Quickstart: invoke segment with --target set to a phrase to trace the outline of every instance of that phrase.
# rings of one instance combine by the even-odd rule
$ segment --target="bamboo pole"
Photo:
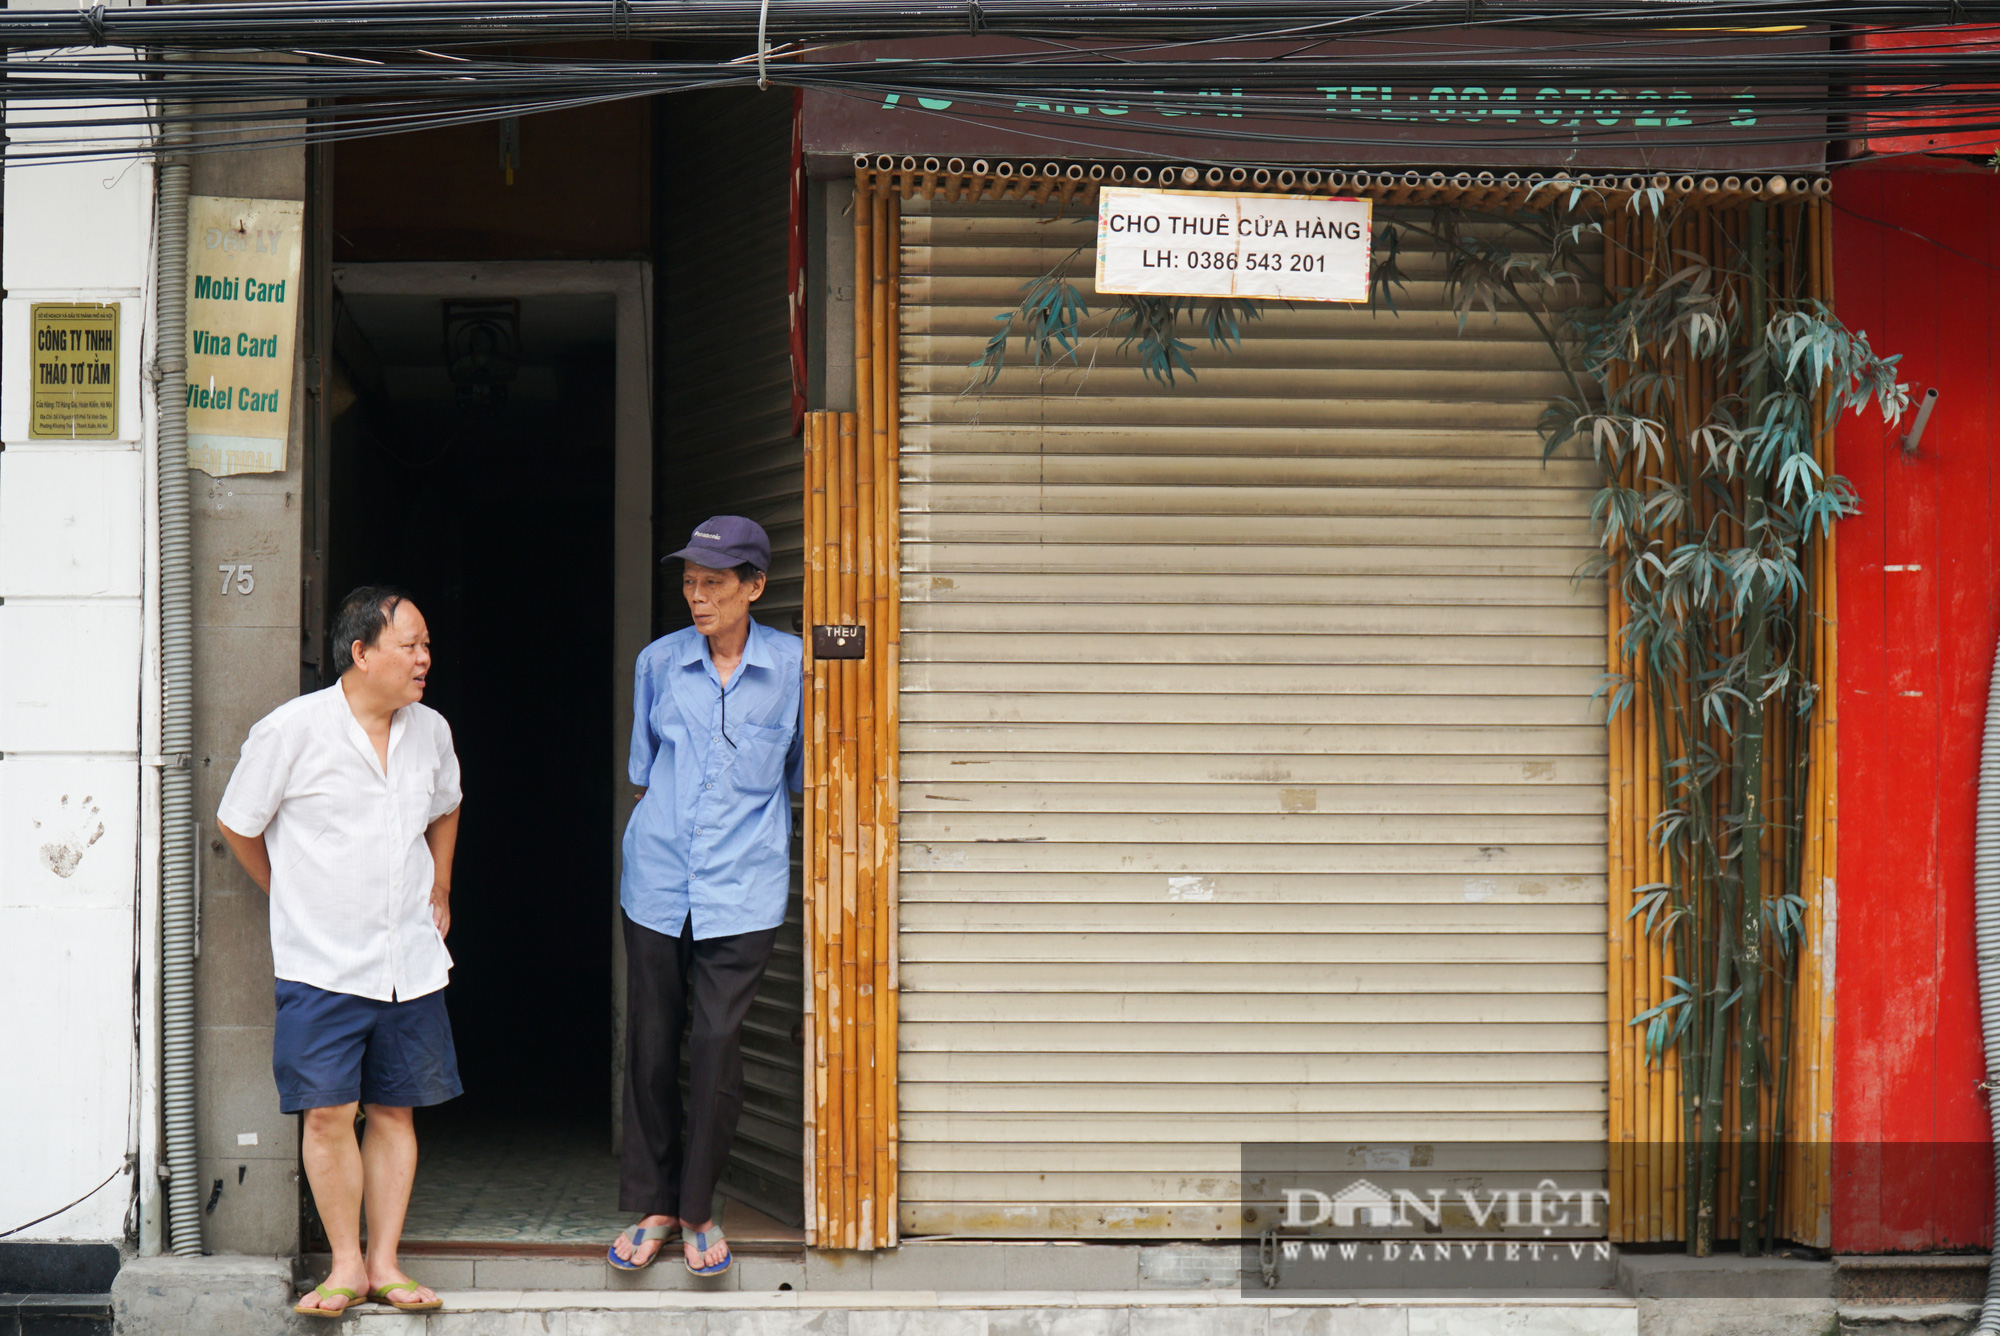
[[[1632,1225],[1635,1238],[1649,1240],[1653,1235],[1652,1217],[1656,1204],[1652,1174],[1652,1102],[1658,1086],[1643,1049],[1643,1036],[1629,1025],[1629,1018],[1657,1002],[1656,973],[1652,968],[1651,945],[1642,919],[1626,920],[1627,946],[1633,957],[1632,989],[1627,1001],[1625,1039],[1629,1077],[1637,1088],[1632,1094],[1634,1155],[1632,1181],[1635,1198]],[[1632,708],[1627,712],[1625,742],[1628,756],[1627,847],[1629,862],[1626,895],[1618,907],[1621,916],[1632,908],[1631,890],[1650,880],[1649,825],[1654,806],[1650,797],[1651,754],[1646,665],[1627,656],[1623,661],[1632,673],[1636,690]],[[1646,465],[1641,458],[1628,463],[1626,485],[1638,485]],[[1642,219],[1637,230],[1643,247],[1651,226]],[[1627,621],[1621,599],[1620,626]]]
[[[1689,1234],[1692,1182],[1687,1161],[1691,1149],[1688,1120],[1687,1062],[1666,1063],[1662,1081],[1672,1094],[1667,1140],[1674,1150],[1667,1158],[1666,1178],[1672,1185],[1672,1198],[1663,1201],[1660,1240],[1685,1238]],[[1688,402],[1683,421],[1690,426],[1705,417],[1709,409],[1706,366],[1689,357],[1685,391]],[[1690,248],[1706,256],[1712,234],[1713,210],[1703,207],[1692,210],[1687,227]],[[1661,685],[1660,702],[1667,707],[1668,718],[1661,723],[1678,730],[1677,711],[1683,708],[1685,677],[1672,675]],[[1684,958],[1687,933],[1675,935],[1670,954],[1677,976],[1695,978],[1694,961]],[[1681,482],[1691,482],[1681,464],[1687,455],[1686,436],[1679,437],[1669,467]],[[1683,881],[1682,896],[1687,900],[1698,894],[1691,865],[1666,868]],[[1663,765],[1667,749],[1655,742],[1655,765]],[[1662,773],[1663,794],[1668,780]]]
[[[859,794],[853,952],[855,964],[855,1103],[856,1107],[854,1247],[874,1247],[876,1192],[877,1087],[875,929],[879,851],[875,773],[877,705],[874,652],[853,665],[858,700],[854,761]],[[886,316],[884,253],[889,241],[886,218],[892,197],[885,191],[866,203],[872,214],[869,287],[856,295],[871,305],[871,404],[875,407],[867,436],[857,441],[856,470],[857,575],[854,610],[856,623],[868,625],[871,638],[877,636],[877,472],[884,403],[883,383],[887,370],[883,350]]]
[[[858,713],[862,707],[860,674],[854,660],[841,660],[838,667],[844,707],[840,778],[843,803],[837,952],[837,971],[845,1007],[841,1022],[841,1155],[838,1191],[842,1209],[832,1236],[832,1246],[851,1249],[861,1246],[858,1214],[866,1200],[859,1161],[867,1153],[864,1138],[872,1132],[872,1099],[864,1116],[858,1079],[868,1060],[862,1049],[862,1014],[871,1001],[862,992],[856,939],[857,917],[863,910],[859,880],[866,857],[862,843],[863,823],[857,805],[868,787],[857,770],[861,760]],[[855,414],[841,447],[840,526],[843,557],[835,620],[844,625],[860,622],[859,583],[862,556],[856,547],[865,537],[866,519],[859,511],[858,462],[867,449],[878,408],[876,397],[877,312],[870,298],[876,269],[876,204],[890,183],[883,181],[858,188],[855,203]]]
[[[829,895],[827,903],[826,948],[830,1010],[827,1025],[829,1086],[827,1192],[829,1204],[829,1234],[824,1246],[841,1247],[847,1207],[845,1182],[848,1087],[846,1080],[848,1013],[852,1003],[842,967],[843,906],[847,893],[845,862],[846,795],[841,782],[841,768],[845,762],[845,688],[840,661],[828,664],[829,823],[825,839]],[[827,619],[836,624],[841,621],[840,570],[842,557],[840,487],[855,426],[844,414],[829,466]]]
[[[1672,1236],[1670,1205],[1677,1197],[1673,1189],[1678,1177],[1677,1130],[1678,1067],[1665,1056],[1647,1074],[1648,1155],[1646,1240],[1655,1242]],[[1645,772],[1646,882],[1656,884],[1672,880],[1666,852],[1650,837],[1650,819],[1669,802],[1656,738],[1668,722],[1660,717],[1649,674],[1640,698],[1643,703],[1637,738]],[[1657,1005],[1665,999],[1665,978],[1671,972],[1666,933],[1649,934],[1646,946],[1647,1006]],[[1688,430],[1688,385],[1691,361],[1683,344],[1674,351],[1672,373],[1680,389],[1670,410],[1667,428],[1680,440]],[[1692,246],[1698,223],[1683,213],[1673,215],[1670,235],[1677,250]],[[1672,475],[1671,455],[1657,464],[1662,474]]]
[[[1646,1202],[1645,1238],[1650,1242],[1666,1237],[1665,1205],[1671,1144],[1666,1134],[1674,1063],[1663,1058],[1644,1072],[1646,1125],[1642,1134],[1648,1158],[1644,1187]],[[1636,834],[1643,843],[1642,879],[1650,885],[1666,881],[1662,852],[1651,837],[1651,820],[1665,803],[1657,735],[1663,721],[1658,718],[1648,664],[1634,664],[1646,687],[1639,692],[1634,744],[1640,756],[1642,775],[1641,812]],[[1666,967],[1664,938],[1655,932],[1644,936],[1642,959],[1645,979],[1644,1005],[1649,1008],[1664,1001]],[[1676,437],[1686,431],[1685,402],[1686,363],[1683,349],[1676,348],[1666,370],[1683,387],[1668,412],[1664,428]],[[1677,214],[1667,219],[1666,243],[1677,248],[1685,245],[1691,231],[1690,220]],[[1666,472],[1664,460],[1648,466],[1642,458],[1634,471],[1636,484],[1651,466]]]
[[[1607,993],[1608,1108],[1612,1158],[1608,1186],[1612,1239],[1622,1242],[1637,1240],[1633,1218],[1633,1185],[1630,1174],[1631,1132],[1628,1104],[1632,1082],[1627,1044],[1631,984],[1625,920],[1619,905],[1629,887],[1624,858],[1628,792],[1624,777],[1628,730],[1622,716],[1612,720],[1608,731],[1607,932],[1610,966]],[[1623,620],[1623,604],[1616,592],[1622,563],[1615,559],[1607,573],[1606,672],[1620,671],[1619,636]],[[1623,268],[1623,217],[1613,216],[1604,227],[1604,262],[1608,286],[1616,287]]]
[[[1788,1236],[1819,1247],[1831,1242],[1818,1208],[1822,1200],[1818,1163],[1827,1132],[1820,1124],[1817,1075],[1823,1066],[1820,1015],[1829,1009],[1821,995],[1819,963],[1824,907],[1823,859],[1825,852],[1824,804],[1833,761],[1826,741],[1825,721],[1838,680],[1830,672],[1832,602],[1830,593],[1832,537],[1808,538],[1809,587],[1813,595],[1801,633],[1811,644],[1813,680],[1824,692],[1804,721],[1807,782],[1796,819],[1800,844],[1800,891],[1805,903],[1800,943],[1795,1008],[1792,1107],[1786,1111],[1793,1138],[1785,1182],[1784,1227]],[[1807,250],[1805,296],[1830,303],[1830,249],[1822,226],[1830,212],[1820,200],[1805,205],[1804,230]],[[1826,472],[1832,473],[1831,435],[1823,400],[1815,437],[1815,458]]]
[[[877,219],[877,306],[876,401],[879,408],[873,442],[877,486],[871,536],[877,571],[875,622],[877,640],[868,663],[875,678],[877,726],[869,773],[877,807],[876,843],[873,852],[876,881],[871,929],[872,993],[874,1004],[874,1078],[877,1108],[876,1140],[871,1149],[875,1185],[873,1235],[877,1248],[885,1245],[892,1227],[884,1214],[891,1194],[887,1134],[895,1103],[893,1031],[884,1018],[895,1002],[887,986],[889,870],[896,860],[890,825],[882,813],[894,808],[885,782],[894,762],[889,753],[886,717],[898,684],[888,669],[890,658],[885,644],[887,608],[900,597],[900,574],[890,562],[890,533],[895,521],[895,469],[892,444],[896,436],[900,371],[899,342],[900,203],[885,199]]]
[[[1615,910],[1622,922],[1628,961],[1628,982],[1623,1009],[1621,1039],[1628,1084],[1629,1190],[1633,1196],[1627,1224],[1634,1240],[1650,1240],[1653,1202],[1648,1139],[1652,1135],[1649,1102],[1655,1088],[1645,1054],[1643,1032],[1630,1025],[1630,1018],[1653,1005],[1656,989],[1643,919],[1628,919],[1635,887],[1647,881],[1649,824],[1653,809],[1648,797],[1650,738],[1646,725],[1649,707],[1644,663],[1624,655],[1621,639],[1619,668],[1630,670],[1636,690],[1633,705],[1624,715],[1626,884]],[[1644,282],[1643,264],[1652,234],[1649,221],[1620,209],[1621,216],[1631,220],[1624,230],[1629,244],[1620,257],[1627,287]],[[1635,458],[1624,467],[1626,485],[1637,485],[1645,463]],[[1613,589],[1621,634],[1629,621],[1620,593]],[[1627,552],[1617,574],[1625,575],[1634,554]]]
[[[1649,686],[1643,682],[1635,695],[1634,747],[1641,776],[1642,821],[1635,823],[1635,836],[1642,845],[1641,874],[1646,885],[1666,881],[1661,864],[1661,851],[1650,835],[1650,817],[1664,806],[1657,748],[1652,743],[1658,723]],[[1645,1212],[1641,1235],[1649,1241],[1659,1239],[1662,1229],[1662,1204],[1664,1188],[1665,1122],[1663,1103],[1672,1066],[1664,1060],[1644,1072],[1644,1125],[1639,1132],[1645,1158],[1642,1179]],[[1642,999],[1648,1009],[1664,1000],[1665,963],[1662,937],[1635,920],[1634,929],[1641,942],[1639,956],[1645,990]]]
[[[1630,720],[1629,746],[1634,757],[1634,793],[1629,823],[1634,864],[1632,879],[1635,884],[1660,882],[1651,832],[1652,819],[1659,808],[1659,754],[1653,729],[1654,706],[1650,668],[1645,658],[1627,655],[1626,662],[1638,688]],[[1662,1093],[1664,1065],[1648,1065],[1641,1032],[1627,1029],[1632,1075],[1641,1087],[1637,1104],[1641,1121],[1636,1133],[1644,1159],[1637,1176],[1643,1214],[1640,1237],[1650,1241],[1660,1237],[1659,1175],[1661,1171],[1657,1105]],[[1627,281],[1633,288],[1658,280],[1656,257],[1662,244],[1672,244],[1671,219],[1663,235],[1660,218],[1623,209],[1632,219],[1633,248],[1626,255]],[[1664,1000],[1659,938],[1648,931],[1642,919],[1630,921],[1639,977],[1629,1014],[1636,1014]],[[1629,462],[1626,481],[1628,486],[1641,487],[1646,473],[1659,465],[1639,453]],[[1674,425],[1671,415],[1663,425],[1670,432]],[[1622,908],[1629,911],[1634,902],[1628,899]]]
[[[817,1143],[820,1153],[818,1172],[822,1247],[833,1238],[839,1211],[838,1197],[827,1182],[828,1170],[837,1173],[839,1160],[838,991],[837,964],[831,953],[837,928],[838,872],[832,852],[836,846],[838,801],[831,782],[838,740],[836,668],[825,664],[816,671],[816,730],[820,743],[816,805],[820,837],[815,852],[818,907],[816,953],[821,1018],[815,1038],[821,1086]],[[841,436],[851,430],[847,414],[823,420],[819,467],[820,489],[816,499],[820,577],[815,599],[816,615],[822,622],[831,621],[832,591],[838,568],[837,527],[837,456]]]
[[[891,200],[879,222],[883,244],[884,300],[878,334],[880,429],[877,433],[877,507],[874,525],[877,571],[876,645],[872,661],[877,678],[877,739],[873,773],[877,802],[877,896],[875,963],[877,1121],[875,1227],[876,1246],[893,1246],[899,1236],[896,1156],[897,1128],[897,991],[894,983],[899,751],[896,702],[899,696],[900,522],[899,488],[901,227],[899,207]]]
[[[879,785],[876,781],[879,752],[879,647],[882,562],[880,513],[878,501],[887,405],[886,382],[896,374],[886,349],[893,341],[889,327],[887,254],[895,242],[888,222],[897,200],[882,194],[873,201],[874,218],[871,290],[875,416],[868,439],[861,443],[861,471],[869,486],[857,514],[866,527],[859,552],[871,575],[856,608],[868,621],[877,643],[857,669],[861,689],[869,702],[868,726],[857,750],[857,775],[865,788],[869,828],[860,848],[863,870],[858,886],[857,939],[857,976],[864,995],[856,1050],[864,1060],[858,1072],[858,1100],[868,1116],[866,1134],[858,1148],[862,1199],[857,1221],[858,1247],[877,1248],[880,1239],[879,1106],[881,1068],[878,1024],[881,995],[876,920],[880,913],[882,856]]]
[[[840,972],[847,1010],[843,1020],[843,1137],[842,1190],[845,1207],[840,1230],[840,1246],[849,1250],[861,1247],[861,1214],[867,1206],[862,1163],[867,1154],[864,1138],[873,1125],[864,1125],[862,1079],[869,1055],[863,1050],[863,1018],[871,1000],[864,995],[865,972],[859,949],[860,925],[867,910],[860,881],[866,860],[860,808],[864,786],[858,769],[862,759],[860,720],[862,677],[857,661],[844,659],[840,665],[846,709],[840,777],[844,802],[840,955]],[[882,190],[855,200],[857,223],[866,212],[866,232],[857,231],[856,320],[865,320],[868,353],[865,366],[857,364],[857,430],[843,445],[841,501],[843,556],[839,619],[845,624],[859,623],[861,612],[861,570],[866,521],[860,509],[860,467],[872,440],[873,425],[879,409],[876,399],[877,312],[871,299],[876,271],[877,221]]]
[[[808,1246],[816,1246],[823,1230],[818,1176],[824,1153],[819,1106],[825,1084],[819,1020],[824,1015],[822,949],[819,909],[822,891],[819,831],[824,828],[822,767],[824,762],[823,704],[820,693],[820,674],[812,653],[812,637],[806,635],[803,648],[806,731],[804,742],[805,795],[802,805],[804,984],[805,1029],[809,1046],[804,1058],[803,1203]],[[804,514],[805,614],[809,624],[817,620],[818,603],[824,584],[823,553],[820,545],[824,495],[824,438],[828,416],[821,412],[808,413],[804,423],[806,492]]]
[[[1633,1198],[1627,1224],[1636,1239],[1650,1238],[1651,1193],[1651,1101],[1655,1085],[1645,1052],[1643,1032],[1629,1023],[1631,1017],[1649,1008],[1657,999],[1649,939],[1643,918],[1628,918],[1636,888],[1648,881],[1649,820],[1654,809],[1649,799],[1649,741],[1645,665],[1625,653],[1621,642],[1619,668],[1630,673],[1635,688],[1632,703],[1622,715],[1625,877],[1621,896],[1614,907],[1623,927],[1627,982],[1621,1038],[1628,1082],[1628,1185]],[[1646,463],[1636,456],[1624,465],[1625,485],[1640,486]],[[1629,622],[1623,602],[1614,589],[1621,633]],[[1636,555],[1627,551],[1618,571],[1623,577]],[[1642,246],[1650,234],[1650,225],[1642,219],[1638,228]]]
[[[806,426],[807,609],[814,624],[859,624],[869,629],[863,660],[811,660],[806,867],[811,1054],[808,1066],[808,1242],[823,1248],[874,1249],[894,1244],[896,1192],[894,899],[900,611],[897,463],[899,204],[896,178],[860,172],[856,216],[856,412],[810,414]]]
[[[886,978],[888,1021],[885,1043],[892,1063],[887,1075],[890,1092],[887,1102],[890,1116],[887,1143],[889,1177],[885,1209],[889,1243],[894,1247],[900,1241],[900,848],[901,598],[902,542],[900,492],[900,433],[901,411],[900,339],[902,256],[900,217],[894,219],[900,243],[890,251],[895,280],[890,291],[895,317],[890,327],[896,341],[898,374],[890,379],[889,424],[890,481],[892,489],[885,500],[890,569],[899,575],[888,608],[889,633],[886,666],[892,689],[889,696],[889,736],[885,790],[891,810],[891,841],[887,901]]]
[[[827,1173],[838,1160],[838,1099],[837,1040],[832,1032],[837,1021],[837,983],[829,950],[838,921],[833,917],[838,878],[829,853],[836,835],[833,820],[838,808],[831,786],[832,752],[836,744],[834,669],[831,664],[816,667],[814,730],[820,747],[817,768],[815,874],[816,911],[814,948],[817,998],[820,1009],[814,1035],[815,1059],[819,1077],[816,1179],[819,1206],[820,1246],[829,1242],[838,1204],[828,1188]],[[816,623],[829,620],[830,586],[837,570],[837,550],[830,541],[830,524],[837,522],[837,510],[829,491],[836,483],[838,440],[845,428],[841,416],[822,419],[818,469],[819,489],[815,498],[818,577],[812,603]]]
[[[1635,1241],[1644,1237],[1636,1215],[1641,1202],[1636,1167],[1638,1150],[1634,1125],[1635,1089],[1643,1084],[1643,1072],[1635,1069],[1632,1017],[1639,983],[1631,940],[1631,922],[1625,918],[1633,883],[1629,858],[1632,828],[1637,815],[1633,810],[1631,718],[1621,713],[1610,730],[1611,806],[1613,825],[1612,873],[1607,907],[1615,975],[1609,998],[1609,1049],[1615,1074],[1612,1097],[1619,1155],[1615,1202],[1621,1225],[1621,1239]],[[1622,602],[1613,595],[1607,630],[1607,672],[1620,670],[1618,643],[1625,621]],[[1623,564],[1611,571],[1614,582]]]
[[[1800,1010],[1814,1030],[1803,1089],[1810,1091],[1810,1120],[1801,1119],[1813,1161],[1807,1168],[1812,1188],[1808,1242],[1821,1247],[1831,1244],[1832,1165],[1829,1150],[1833,1134],[1833,1047],[1837,997],[1829,972],[1833,963],[1823,949],[1828,931],[1826,898],[1838,881],[1838,745],[1839,685],[1837,529],[1819,542],[1819,685],[1810,773],[1818,778],[1819,790],[1814,828],[1818,844],[1817,875],[1809,887],[1807,930],[1814,949],[1811,957],[1814,1006]],[[1826,200],[1815,200],[1812,234],[1817,244],[1817,297],[1831,308],[1835,298],[1832,206]],[[1817,457],[1822,469],[1831,474],[1836,461],[1833,422],[1824,422],[1817,444]]]
[[[842,1114],[841,1199],[844,1205],[840,1246],[851,1249],[857,1246],[856,1210],[859,1203],[859,1137],[856,1083],[861,1056],[858,1050],[857,1013],[863,1004],[859,994],[855,948],[860,846],[859,797],[855,761],[858,748],[859,694],[855,660],[838,661],[841,696],[840,756],[836,777],[841,804],[839,953]],[[837,613],[842,624],[852,624],[856,618],[858,569],[857,458],[862,431],[843,435],[839,494],[841,556]]]

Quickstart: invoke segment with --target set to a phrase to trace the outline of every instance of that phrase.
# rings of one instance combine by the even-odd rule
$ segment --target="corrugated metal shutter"
[[[1271,1141],[1601,1140],[1605,1134],[1605,731],[1590,698],[1604,659],[1604,587],[1572,576],[1591,549],[1588,461],[1542,461],[1535,419],[1565,382],[1526,318],[1474,316],[1461,334],[1444,296],[1441,260],[1407,236],[1401,316],[1317,305],[1270,309],[1233,355],[1196,351],[1199,380],[1161,390],[1104,342],[1085,371],[1011,370],[994,390],[966,395],[967,368],[1025,283],[1071,251],[1087,292],[1094,222],[1013,206],[909,203],[903,226],[902,1224],[906,1235],[1236,1236],[1239,1143]]]
[[[763,525],[772,539],[772,570],[755,615],[764,624],[794,634],[803,591],[803,453],[793,429],[787,272],[792,105],[790,92],[763,94],[730,91],[704,95],[701,137],[677,146],[677,173],[692,182],[685,207],[663,219],[661,450],[656,467],[656,542],[661,553],[678,550],[696,524],[717,512],[745,515]],[[803,1049],[798,1032],[803,1014],[802,907],[797,847],[795,843],[792,897],[768,973],[747,1020],[744,1042],[746,1100],[723,1191],[794,1226],[803,1222]],[[689,624],[676,570],[668,568],[659,584],[659,630],[663,633]]]

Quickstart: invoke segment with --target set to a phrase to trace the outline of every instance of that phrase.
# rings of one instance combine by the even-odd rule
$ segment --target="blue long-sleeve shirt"
[[[636,666],[629,778],[647,789],[624,832],[621,902],[625,914],[641,926],[677,937],[692,913],[694,938],[704,939],[775,928],[783,922],[789,883],[790,798],[802,788],[803,723],[802,642],[753,621],[742,660],[724,688],[703,636],[692,627],[663,637],[640,652]]]

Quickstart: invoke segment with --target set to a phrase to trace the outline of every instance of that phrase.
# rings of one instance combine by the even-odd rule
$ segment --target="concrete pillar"
[[[297,1117],[281,1114],[270,1068],[274,999],[266,897],[239,868],[216,831],[215,812],[248,730],[259,718],[298,693],[301,634],[302,373],[295,373],[286,472],[214,478],[192,473],[195,638],[196,812],[200,824],[201,944],[197,970],[197,1114],[200,1178],[205,1203],[219,1181],[222,1189],[205,1221],[205,1243],[212,1253],[289,1254],[298,1248],[299,1180]],[[304,199],[305,150],[289,148],[201,155],[193,159],[192,194],[243,198]],[[241,593],[240,579],[223,588],[223,565],[252,568],[251,593]]]

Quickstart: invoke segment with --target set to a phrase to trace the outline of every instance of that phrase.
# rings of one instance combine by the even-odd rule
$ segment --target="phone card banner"
[[[291,414],[299,298],[303,206],[300,201],[197,196],[190,198],[187,357],[189,466],[214,476],[284,471]]]
[[[120,303],[108,303],[32,303],[30,308],[31,368],[30,439],[106,440],[118,438]]]
[[[1100,189],[1096,288],[1099,293],[1235,297],[1298,301],[1361,302],[1368,300],[1372,201],[1308,196],[1148,190],[1108,186]]]

